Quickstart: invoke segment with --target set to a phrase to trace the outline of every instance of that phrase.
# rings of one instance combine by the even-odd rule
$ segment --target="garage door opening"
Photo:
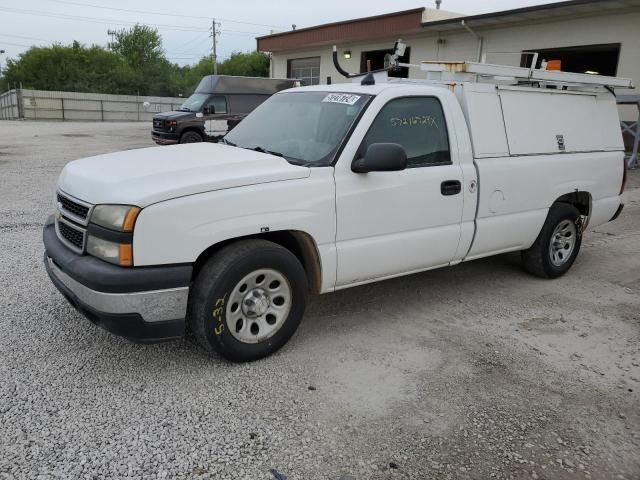
[[[378,50],[362,52],[361,57],[361,63],[360,72],[363,73],[369,71],[379,70],[384,68],[384,59],[386,54],[393,54],[395,49],[385,49],[383,50]],[[389,77],[408,78],[409,74],[409,68],[403,67],[397,71],[388,73]],[[410,63],[410,47],[407,47],[403,56],[399,57],[399,63]]]
[[[577,73],[589,73],[610,76],[617,76],[618,63],[620,54],[621,44],[602,44],[598,45],[579,46],[545,49],[532,49],[527,51],[532,52],[539,52],[539,57],[536,67],[539,69],[543,60],[560,60],[562,71]],[[523,53],[521,60],[521,66],[525,67],[529,67],[531,60],[531,54]]]

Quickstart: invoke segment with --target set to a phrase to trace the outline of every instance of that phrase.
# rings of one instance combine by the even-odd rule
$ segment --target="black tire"
[[[239,362],[253,361],[270,355],[282,347],[297,330],[305,310],[308,290],[308,281],[303,267],[297,257],[288,250],[272,242],[261,240],[242,240],[225,247],[211,257],[201,269],[195,280],[189,300],[188,319],[191,331],[197,340],[205,349],[216,352],[228,360]],[[272,336],[257,343],[246,343],[238,339],[231,333],[227,318],[232,307],[230,298],[245,277],[260,269],[271,269],[282,275],[288,283],[290,302],[288,315],[283,315],[284,320]]]
[[[541,231],[535,242],[529,249],[522,251],[522,259],[524,268],[530,273],[543,278],[556,278],[565,274],[572,266],[579,252],[582,238],[582,229],[580,212],[574,206],[564,203],[556,203],[550,209]],[[559,265],[554,263],[550,247],[556,230],[562,224],[566,225],[566,221],[572,222],[575,227],[575,240],[573,244],[573,248],[570,253],[563,257]]]
[[[195,143],[202,142],[204,141],[202,136],[197,132],[193,131],[187,131],[181,135],[179,143],[181,144],[188,143]]]

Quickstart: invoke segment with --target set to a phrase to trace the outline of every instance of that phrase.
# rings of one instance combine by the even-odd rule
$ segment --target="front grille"
[[[89,207],[81,204],[70,199],[58,193],[57,196],[57,200],[62,207],[61,209],[82,220],[86,220],[89,212]]]
[[[57,221],[57,225],[58,231],[60,236],[70,244],[75,247],[82,252],[84,248],[84,238],[85,234],[84,231],[74,227],[62,221]]]
[[[164,120],[160,119],[153,119],[153,125],[154,129],[156,129],[160,130],[164,129]]]

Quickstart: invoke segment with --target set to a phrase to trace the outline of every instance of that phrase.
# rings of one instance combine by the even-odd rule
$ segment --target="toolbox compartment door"
[[[529,89],[501,86],[499,92],[510,155],[530,155],[623,150],[623,146],[617,107],[613,96],[607,92],[600,93],[559,91],[550,89]]]

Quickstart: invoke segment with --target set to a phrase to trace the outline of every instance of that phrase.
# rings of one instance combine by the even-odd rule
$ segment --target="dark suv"
[[[159,144],[189,143],[207,141],[217,141],[240,122],[245,116],[273,94],[300,85],[297,80],[211,75],[203,78],[194,92],[177,111],[159,113],[153,117],[152,139]]]

